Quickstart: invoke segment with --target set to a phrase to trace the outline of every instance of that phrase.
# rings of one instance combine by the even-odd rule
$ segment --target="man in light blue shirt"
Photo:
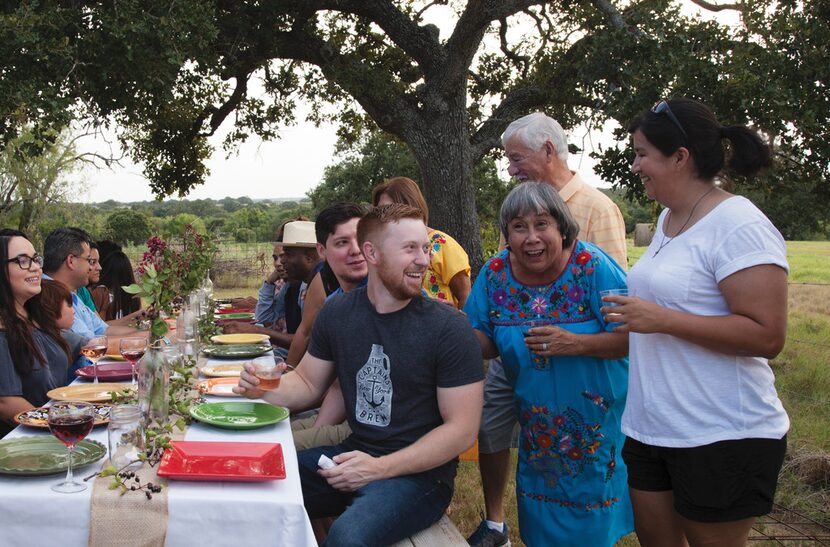
[[[88,234],[82,230],[74,228],[59,228],[51,232],[47,237],[44,244],[44,277],[53,279],[62,283],[71,291],[75,318],[71,330],[80,335],[86,340],[95,336],[104,335],[116,337],[135,335],[141,335],[140,331],[124,325],[107,324],[77,296],[76,290],[87,285],[90,271],[97,265],[97,259],[92,256],[90,244],[91,240]]]

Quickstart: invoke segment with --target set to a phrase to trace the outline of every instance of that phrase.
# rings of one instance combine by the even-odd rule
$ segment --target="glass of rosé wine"
[[[105,356],[108,346],[108,341],[106,336],[97,336],[88,340],[81,348],[81,354],[88,358],[93,364],[94,383],[98,383],[97,364],[101,357]]]

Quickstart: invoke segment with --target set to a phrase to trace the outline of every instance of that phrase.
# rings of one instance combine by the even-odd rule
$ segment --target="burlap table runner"
[[[160,546],[164,544],[168,522],[167,480],[156,475],[156,468],[145,464],[135,472],[143,485],[149,482],[163,487],[160,493],[152,493],[152,499],[147,499],[145,492],[128,491],[122,497],[120,488],[112,490],[108,489],[114,477],[98,477],[94,480],[91,504],[90,529],[88,545],[92,547],[123,546]],[[184,440],[186,429],[182,432],[175,427],[170,435],[170,440]],[[196,363],[200,370],[206,363],[205,357],[200,357]],[[128,486],[133,481],[127,481]]]
[[[98,477],[94,480],[91,504],[89,547],[123,546],[150,546],[155,547],[164,545],[167,530],[168,516],[167,480],[158,476],[156,472],[157,468],[145,464],[135,472],[143,485],[149,482],[163,487],[160,493],[152,493],[152,499],[148,499],[144,492],[128,491],[122,497],[120,488],[109,490],[113,477]],[[171,440],[183,440],[186,433],[175,428],[170,435]],[[133,481],[129,480],[125,483],[129,486]],[[108,459],[103,465],[108,465]]]

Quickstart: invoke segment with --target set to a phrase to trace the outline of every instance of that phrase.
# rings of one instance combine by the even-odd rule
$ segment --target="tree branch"
[[[467,71],[479,47],[487,28],[491,22],[504,19],[531,6],[546,3],[539,0],[469,0],[456,25],[454,30],[447,43],[446,49],[448,53],[447,62],[441,71],[440,78],[433,84],[442,88],[453,87],[459,85],[458,78],[466,78]]]
[[[422,69],[426,73],[433,73],[445,57],[445,53],[436,37],[426,26],[422,26],[411,19],[390,1],[386,0],[319,0],[311,4],[313,9],[335,11],[360,16],[379,26],[389,38],[393,42],[410,56]],[[294,3],[298,6],[309,7],[309,0],[300,0]],[[429,5],[416,15],[417,18]],[[293,8],[288,8],[287,13],[291,12]]]
[[[229,114],[238,108],[247,95],[248,78],[250,77],[250,71],[243,70],[239,70],[235,77],[236,81],[236,86],[232,94],[227,101],[218,108],[212,106],[205,109],[194,124],[193,129],[195,135],[207,137],[214,135],[217,130]],[[200,133],[199,130],[204,120],[204,115],[209,115],[211,130],[207,133]]]
[[[270,58],[277,57],[302,61],[319,67],[328,81],[334,82],[359,103],[381,128],[400,137],[404,118],[417,119],[421,117],[414,104],[388,74],[381,75],[363,62],[359,55],[341,53],[333,44],[303,29],[295,28],[290,33],[277,33],[274,38],[274,49]]]
[[[744,11],[744,7],[741,3],[727,4],[714,4],[709,2],[705,0],[691,0],[692,2],[700,7],[709,11],[718,12],[726,10]]]
[[[627,24],[618,9],[607,0],[591,0],[595,7],[605,14],[607,18],[616,29],[629,31],[641,38],[645,37],[645,34],[638,28]]]

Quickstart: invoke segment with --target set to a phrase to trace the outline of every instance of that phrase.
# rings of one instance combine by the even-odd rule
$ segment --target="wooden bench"
[[[448,517],[445,514],[439,521],[429,528],[421,531],[412,536],[393,545],[392,547],[434,547],[439,546],[456,547],[468,546],[467,541]]]

